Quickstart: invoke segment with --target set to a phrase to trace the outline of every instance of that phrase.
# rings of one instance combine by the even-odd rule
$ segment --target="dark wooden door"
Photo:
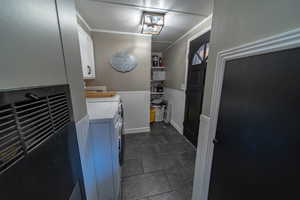
[[[219,142],[215,145],[209,195],[209,200],[261,200],[270,199],[274,200],[291,199],[299,199],[300,161],[299,157],[300,149],[300,127],[299,123],[300,103],[300,49],[294,49],[274,53],[239,59],[227,62],[224,77],[216,138]]]
[[[202,111],[202,102],[204,91],[205,76],[206,72],[207,62],[209,50],[209,46],[210,32],[208,32],[190,42],[188,71],[187,80],[186,98],[185,107],[184,132],[184,136],[195,146],[197,146],[197,140],[198,136],[199,124],[200,115]]]

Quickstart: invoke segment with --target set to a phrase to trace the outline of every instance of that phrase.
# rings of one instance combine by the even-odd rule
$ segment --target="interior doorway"
[[[202,105],[204,90],[205,78],[209,51],[210,31],[208,31],[190,42],[188,58],[188,64],[186,86],[185,114],[183,126],[184,125],[183,135],[196,147],[197,145],[198,134],[199,126],[199,122],[200,122],[199,118],[202,111]]]

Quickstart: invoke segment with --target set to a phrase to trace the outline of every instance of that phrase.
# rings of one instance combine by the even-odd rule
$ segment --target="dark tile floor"
[[[160,123],[156,123],[151,126],[151,133],[130,134],[125,137],[125,159],[122,171],[122,200],[191,200],[195,160],[196,153],[194,148],[171,126]]]

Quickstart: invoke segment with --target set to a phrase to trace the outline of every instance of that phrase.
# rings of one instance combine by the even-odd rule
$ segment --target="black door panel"
[[[294,49],[229,61],[226,65],[219,113],[217,137],[220,142],[215,145],[209,195],[209,200],[261,200],[270,199],[274,200],[291,199],[299,199],[298,188],[298,181],[300,178],[300,161],[299,157],[300,149],[300,130],[298,113],[300,113],[300,49]]]
[[[210,35],[209,31],[198,38],[194,40],[190,43],[189,64],[188,71],[186,97],[185,108],[184,131],[184,135],[193,145],[197,146],[198,135],[199,125],[199,120],[202,109],[202,102],[204,91],[204,85],[207,63],[207,57],[209,48],[208,47]]]

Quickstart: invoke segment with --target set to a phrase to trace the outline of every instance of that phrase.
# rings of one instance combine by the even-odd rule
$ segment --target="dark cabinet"
[[[14,97],[19,97],[20,90],[8,91],[13,88],[34,87],[43,88],[40,86],[59,85],[69,83],[71,87],[65,85],[66,92],[70,87],[71,91],[76,90],[78,94],[81,88],[72,85],[72,81],[81,79],[80,57],[76,25],[76,13],[74,4],[74,0],[1,0],[0,13],[0,89],[7,89],[0,96],[0,109],[4,102],[9,101],[5,94],[15,91]],[[53,134],[48,141],[43,143],[31,153],[24,147],[26,153],[6,170],[0,171],[0,183],[1,187],[0,192],[1,199],[6,199],[10,200],[19,199],[50,199],[63,200],[71,198],[76,199],[80,198],[81,194],[76,195],[76,190],[82,193],[82,199],[86,199],[83,189],[82,173],[77,144],[76,132],[72,115],[71,122],[57,134]],[[5,125],[1,117],[0,124],[0,141],[4,140]],[[27,130],[30,134],[37,133],[42,134],[37,124]],[[42,95],[53,90],[52,89],[46,88],[42,91]],[[82,112],[76,108],[74,113],[78,116]],[[3,165],[3,155],[1,154],[2,160],[0,160],[1,168]],[[22,98],[27,101],[27,95],[23,94]],[[68,99],[68,103],[71,103],[71,99]],[[65,100],[56,100],[58,101],[65,102]],[[58,89],[54,87],[54,92]],[[77,102],[77,97],[73,99]],[[36,118],[34,123],[38,123]],[[1,143],[0,147],[4,147]]]

